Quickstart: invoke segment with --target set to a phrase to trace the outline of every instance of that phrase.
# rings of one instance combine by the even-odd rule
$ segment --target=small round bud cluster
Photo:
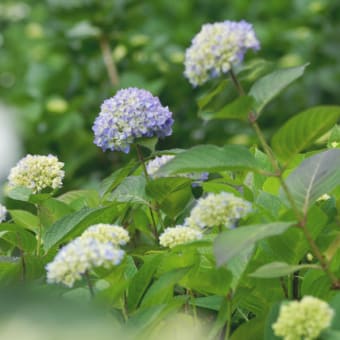
[[[159,240],[161,246],[166,247],[172,248],[178,245],[188,243],[202,238],[202,232],[196,229],[184,226],[179,225],[174,227],[168,228],[166,228],[164,232],[160,235]]]
[[[300,302],[296,301],[293,301],[281,306],[278,319],[272,326],[275,335],[282,337],[286,340],[297,340],[301,339],[310,340],[317,339],[322,331],[330,326],[334,313],[334,312],[327,303],[317,298],[310,296],[305,296]]]
[[[147,172],[151,178],[158,178],[157,171],[164,165],[170,161],[176,156],[172,155],[163,155],[158,157],[157,157],[147,163]],[[204,181],[208,179],[209,174],[205,172],[203,173],[197,174],[193,173],[183,174],[176,174],[176,176],[189,178],[195,180]]]
[[[45,156],[39,155],[32,155],[28,154],[27,156],[20,160],[16,166],[12,168],[8,177],[9,183],[9,187],[13,187],[22,186],[31,189],[33,193],[37,193],[47,188],[56,189],[61,187],[64,176],[64,171],[62,170],[64,163],[58,161],[58,158],[52,155]]]
[[[98,224],[90,227],[80,236],[83,238],[92,238],[97,240],[100,242],[111,242],[113,245],[120,246],[126,245],[130,239],[128,231],[122,227],[114,225],[106,224]]]
[[[235,222],[239,219],[244,217],[251,212],[252,208],[250,203],[230,193],[222,192],[218,194],[209,193],[205,198],[200,198],[195,206],[191,211],[190,216],[185,220],[185,225],[195,228],[201,228],[219,226],[224,226],[230,228],[232,228]]]
[[[119,245],[125,245],[129,240],[129,233],[121,227],[107,224],[98,224],[90,227],[84,231],[82,235],[78,237],[61,249],[56,256],[53,261],[46,266],[48,283],[62,283],[69,287],[73,286],[75,281],[80,279],[82,275],[96,267],[110,268],[111,266],[120,264],[125,254],[123,250],[119,249]]]
[[[94,143],[105,151],[108,150],[114,151],[115,150],[127,153],[130,151],[130,145],[135,142],[137,138],[152,137],[158,137],[163,138],[172,134],[172,127],[173,123],[172,114],[167,107],[163,107],[157,97],[155,97],[149,92],[145,90],[134,88],[127,88],[117,92],[115,96],[109,99],[105,100],[101,107],[101,111],[95,121],[93,127],[95,137]]]
[[[0,205],[0,223],[6,220],[6,217],[7,211],[6,207],[1,204]]]
[[[193,38],[191,46],[187,49],[185,57],[185,75],[193,86],[201,85],[211,78],[214,78],[228,72],[232,66],[240,63],[243,59],[244,55],[248,49],[258,50],[261,47],[253,29],[252,25],[244,21],[237,22],[231,21],[225,21],[212,24],[207,24],[203,25],[201,31]]]

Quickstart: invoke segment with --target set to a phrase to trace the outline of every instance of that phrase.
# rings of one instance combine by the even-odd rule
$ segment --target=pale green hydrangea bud
[[[81,236],[83,238],[92,238],[97,240],[100,242],[110,242],[114,245],[118,246],[122,246],[126,244],[130,239],[128,231],[122,227],[114,225],[106,224],[97,224],[90,227],[86,230],[84,232]]]
[[[6,217],[7,211],[6,207],[1,204],[0,205],[0,223],[6,220]]]
[[[16,166],[12,168],[8,177],[9,185],[10,188],[21,186],[31,189],[33,193],[37,193],[47,188],[57,189],[61,187],[64,175],[64,171],[62,170],[64,163],[58,161],[58,158],[52,155],[45,156],[39,155],[31,155],[29,154],[19,161]]]
[[[224,226],[230,228],[232,228],[237,220],[244,217],[251,212],[252,208],[250,203],[230,193],[222,192],[218,194],[209,193],[208,196],[199,199],[196,205],[192,210],[189,217],[185,220],[185,225],[194,228],[202,228],[218,226]]]
[[[278,319],[272,326],[273,329],[276,336],[280,336],[285,340],[310,340],[317,339],[321,332],[330,326],[334,313],[334,312],[327,303],[317,298],[310,296],[306,296],[300,301],[293,301],[281,306]]]
[[[166,228],[164,232],[160,235],[159,240],[161,246],[166,247],[172,248],[178,245],[188,243],[202,238],[202,234],[199,230],[192,228],[184,226],[179,225],[174,227],[168,228]]]

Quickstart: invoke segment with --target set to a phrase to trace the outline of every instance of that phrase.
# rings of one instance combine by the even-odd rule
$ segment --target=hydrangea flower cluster
[[[305,296],[300,302],[296,301],[293,301],[287,304],[281,306],[278,319],[272,326],[275,335],[282,337],[285,340],[298,340],[302,339],[309,340],[317,339],[321,332],[325,329],[330,326],[334,313],[327,303],[317,298],[310,296]]]
[[[244,21],[237,22],[231,21],[225,21],[212,24],[207,24],[203,25],[201,31],[193,38],[191,46],[187,49],[185,57],[185,70],[184,74],[193,86],[201,85],[211,78],[214,78],[228,72],[232,66],[240,63],[243,59],[244,55],[248,49],[258,50],[260,45],[253,29],[252,25]]]
[[[102,266],[108,268],[113,265],[118,265],[123,259],[125,252],[122,250],[115,247],[109,242],[101,242],[95,239],[78,237],[70,243],[61,249],[53,261],[46,266],[47,272],[47,279],[48,283],[62,283],[69,287],[72,287],[75,281],[80,279],[83,274],[93,268]]]
[[[117,92],[115,96],[109,99],[105,100],[101,106],[101,111],[95,121],[93,126],[93,130],[95,135],[94,143],[105,151],[108,150],[114,151],[115,150],[127,153],[130,151],[130,145],[136,141],[136,139],[146,137],[158,137],[163,138],[172,134],[172,127],[173,123],[172,114],[167,107],[163,107],[157,97],[155,97],[149,92],[145,90],[134,88],[127,88]]]
[[[7,211],[6,207],[1,204],[0,205],[0,223],[6,220],[6,217]]]
[[[27,156],[20,160],[16,166],[12,168],[8,177],[10,187],[22,186],[31,189],[33,193],[37,193],[46,188],[56,189],[61,187],[64,176],[64,171],[62,170],[64,163],[58,161],[58,157],[51,155],[46,156],[40,155],[32,155],[28,154]]]
[[[90,227],[86,230],[84,232],[81,236],[83,238],[91,238],[95,239],[100,242],[111,242],[113,245],[120,246],[126,245],[130,239],[128,231],[121,227],[116,225],[104,224],[98,224]]]
[[[191,211],[190,216],[186,219],[185,224],[186,225],[193,228],[202,228],[218,226],[223,226],[231,228],[237,220],[244,217],[251,212],[252,208],[250,203],[230,193],[222,192],[218,194],[209,193],[208,196],[199,199],[195,207]]]
[[[184,226],[179,225],[174,227],[168,228],[166,228],[164,232],[160,235],[159,240],[161,246],[166,247],[172,248],[178,245],[188,243],[202,238],[202,232],[196,229]]]
[[[120,264],[124,256],[125,252],[117,247],[120,245],[125,245],[129,240],[128,232],[121,227],[113,225],[103,224],[99,224],[90,227],[81,235],[65,246],[60,250],[52,262],[46,266],[48,283],[62,283],[69,287],[73,286],[75,281],[79,280],[84,273],[96,267],[101,267],[110,268],[111,266]]]
[[[147,168],[147,172],[151,178],[156,178],[160,177],[156,174],[159,169],[175,157],[174,155],[161,155],[163,156],[159,156],[148,162],[146,168]],[[175,176],[190,178],[190,179],[204,181],[208,179],[209,174],[205,172],[203,173],[197,174],[193,173],[183,174],[178,174]]]

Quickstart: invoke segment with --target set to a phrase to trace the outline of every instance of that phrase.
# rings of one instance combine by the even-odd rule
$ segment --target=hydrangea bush
[[[340,235],[339,231],[340,173],[339,127],[340,107],[323,105],[308,108],[290,119],[269,139],[262,132],[260,125],[267,104],[304,73],[307,65],[273,71],[243,87],[240,76],[253,71],[251,64],[241,64],[247,49],[259,50],[260,44],[253,27],[246,21],[205,24],[187,49],[184,73],[193,86],[201,85],[218,76],[222,84],[206,90],[198,100],[200,116],[207,120],[220,120],[222,125],[235,118],[250,126],[258,142],[250,147],[228,144],[223,146],[197,145],[188,149],[156,150],[157,139],[172,135],[172,112],[147,90],[133,88],[121,89],[102,104],[100,112],[93,125],[94,143],[104,151],[131,153],[132,161],[116,170],[95,189],[81,189],[65,192],[62,187],[63,165],[55,156],[27,155],[11,171],[8,178],[6,209],[0,205],[0,284],[4,286],[20,281],[41,288],[46,288],[62,298],[69,296],[70,292],[91,304],[99,305],[130,338],[149,339],[170,332],[170,339],[176,330],[166,327],[175,313],[183,320],[183,314],[192,321],[192,330],[200,327],[202,339],[265,339],[340,339]],[[235,91],[235,99],[219,108],[225,84],[224,78],[229,79],[228,86]]]

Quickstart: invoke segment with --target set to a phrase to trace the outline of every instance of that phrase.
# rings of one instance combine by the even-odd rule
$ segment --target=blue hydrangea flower
[[[136,141],[136,139],[146,137],[158,137],[163,138],[172,134],[172,127],[173,123],[172,114],[167,107],[163,107],[158,98],[153,96],[151,93],[145,90],[134,88],[127,88],[117,92],[115,96],[109,99],[105,100],[101,106],[101,111],[95,121],[93,126],[93,130],[95,135],[94,143],[105,151],[108,150],[114,151],[115,150],[127,153],[130,151],[130,145]]]
[[[185,61],[185,70],[184,74],[193,86],[201,85],[210,79],[219,76],[228,72],[232,66],[240,63],[243,59],[245,52],[249,49],[258,50],[260,45],[253,29],[252,25],[244,21],[237,22],[231,21],[226,21],[222,22],[203,25],[201,31],[193,38],[191,46],[186,50]]]

